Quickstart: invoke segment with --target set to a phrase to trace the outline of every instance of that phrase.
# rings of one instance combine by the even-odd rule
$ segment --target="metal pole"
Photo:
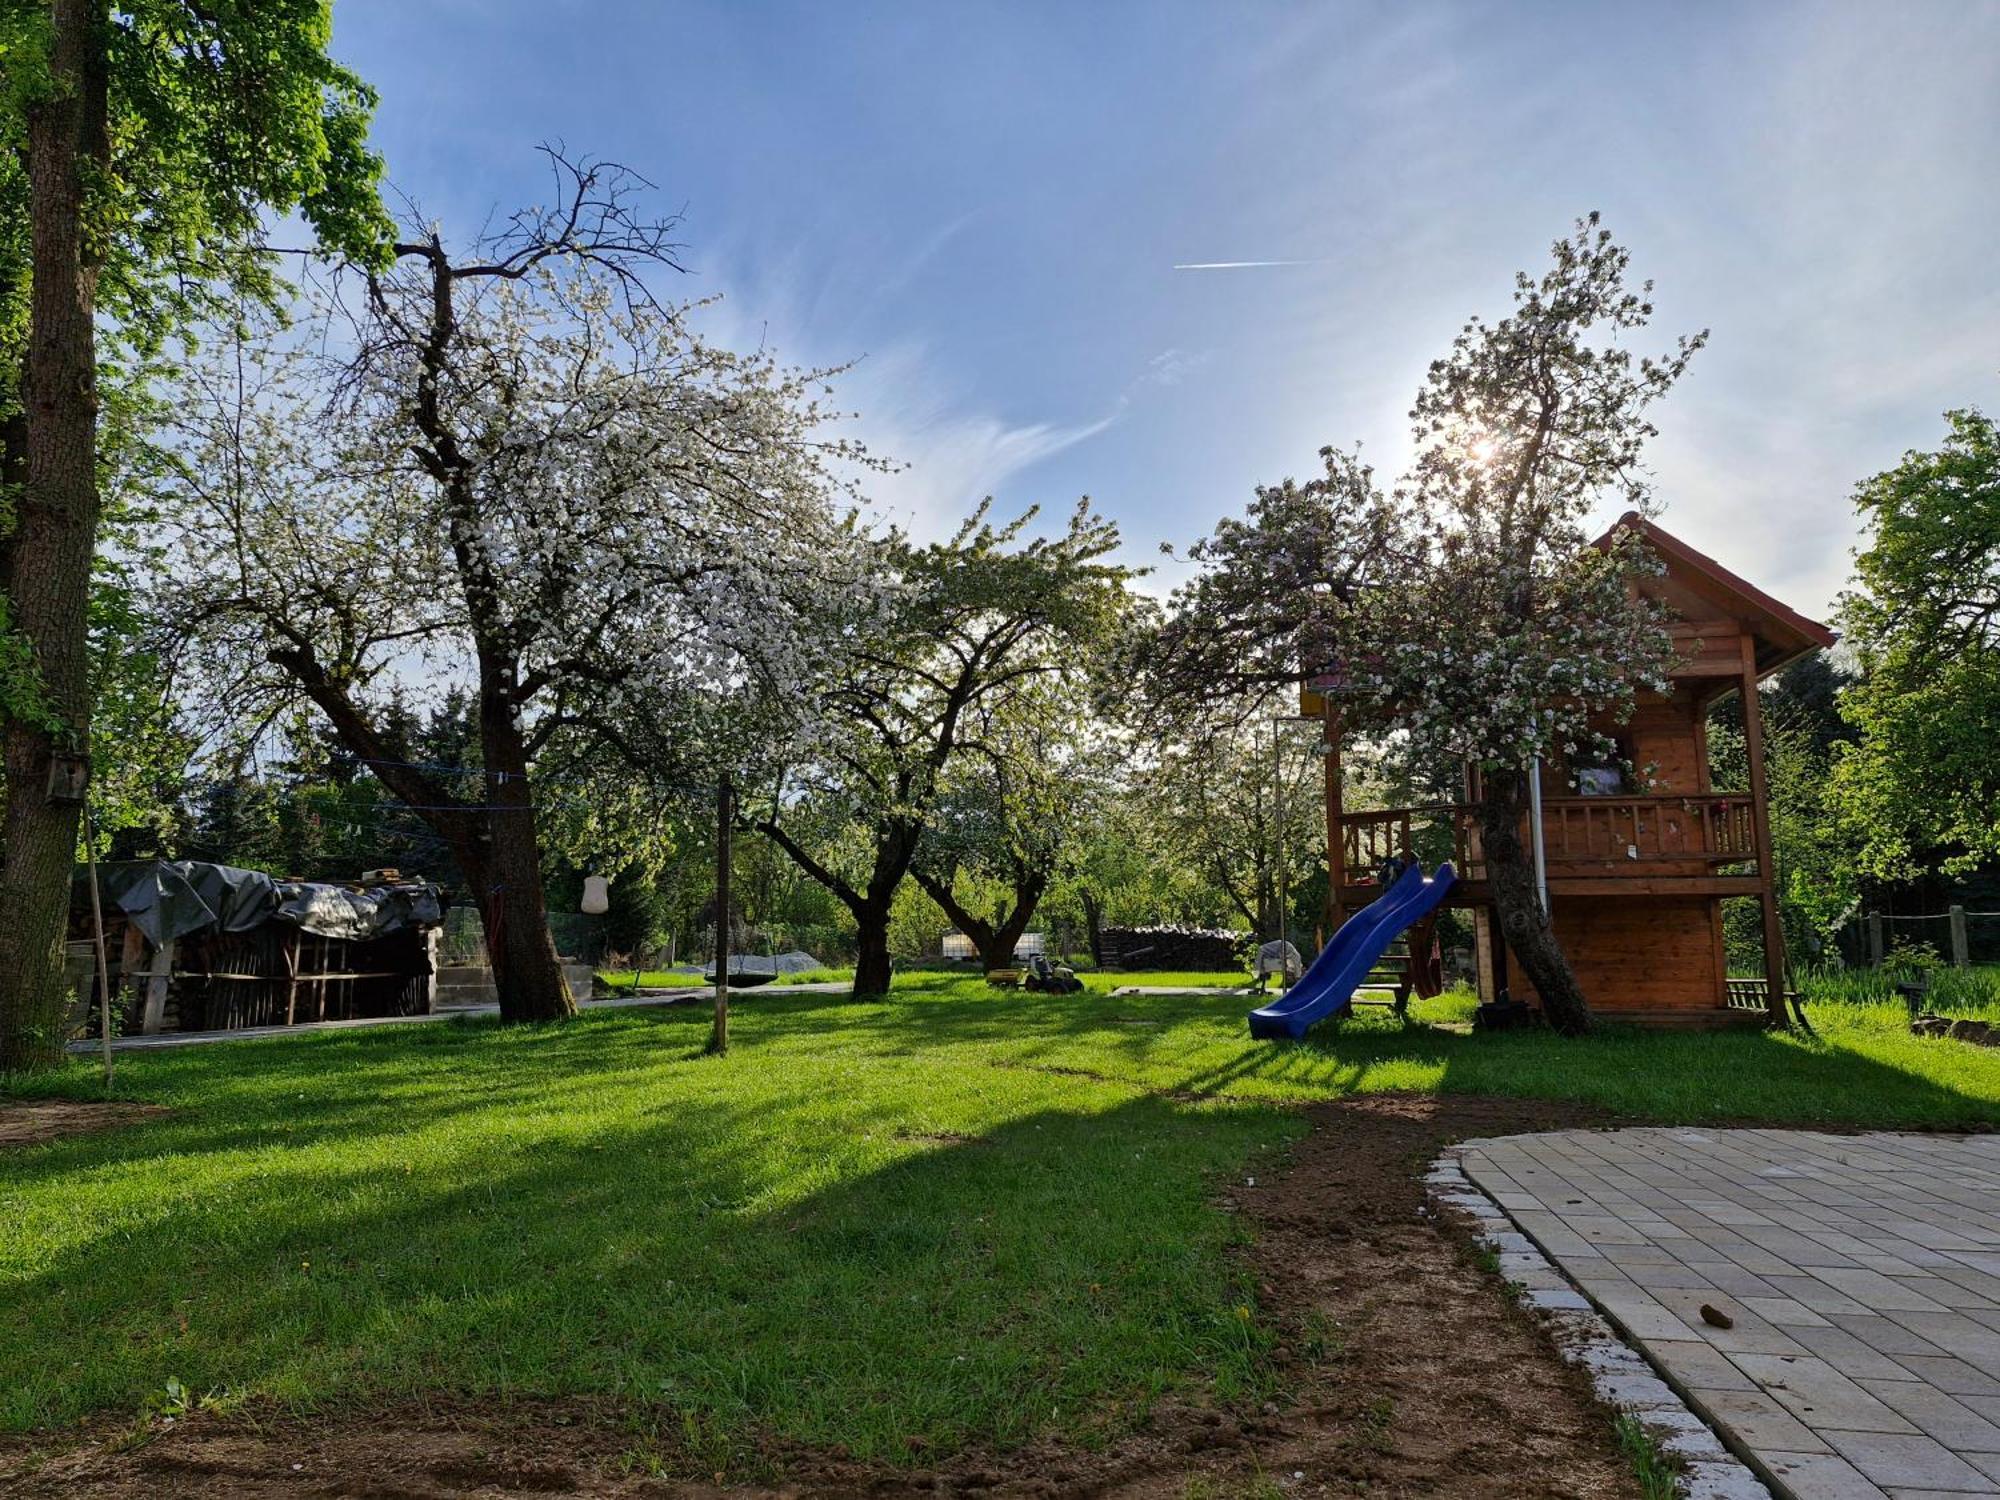
[[[1323,697],[1324,809],[1328,855],[1329,886],[1324,912],[1327,933],[1337,931],[1344,921],[1342,890],[1345,883],[1344,835],[1342,827],[1340,735],[1330,688]]]
[[[104,1081],[107,1092],[112,1088],[113,1062],[110,1028],[110,990],[108,964],[97,862],[95,856],[95,834],[94,821],[86,799],[84,810],[87,861],[90,884],[98,978],[100,1019]]]
[[[732,787],[726,775],[718,785],[716,960],[717,971],[714,1019],[710,1050],[718,1055],[728,1051],[729,992],[728,963],[730,953],[729,906],[730,902]]]
[[[1275,937],[1278,942],[1286,942],[1288,923],[1285,857],[1285,841],[1281,726],[1278,720],[1273,719],[1274,774],[1273,797],[1273,813],[1275,837],[1274,880],[1276,888]]]
[[[1532,850],[1539,902],[1544,920],[1548,920],[1550,915],[1548,892],[1541,783],[1540,778],[1541,758],[1538,754],[1532,759],[1529,774],[1529,800]]]

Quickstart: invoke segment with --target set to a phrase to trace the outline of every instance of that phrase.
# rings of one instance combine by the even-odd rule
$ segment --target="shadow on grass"
[[[8,1426],[46,1425],[102,1408],[130,1409],[172,1380],[311,1404],[360,1395],[604,1393],[637,1402],[674,1428],[739,1441],[756,1428],[863,1456],[904,1455],[903,1439],[1014,1441],[1047,1431],[1082,1432],[1190,1377],[1219,1381],[1226,1391],[1252,1380],[1255,1333],[1234,1311],[1248,1294],[1225,1268],[1233,1221],[1212,1211],[1206,1182],[1297,1127],[1270,1111],[1191,1109],[1127,1090],[1021,1076],[939,1081],[908,1070],[859,1081],[840,1065],[772,1067],[768,1058],[685,1059],[679,1027],[654,1018],[578,1027],[576,1043],[513,1034],[455,1058],[458,1085],[471,1097],[411,1092],[411,1079],[438,1079],[392,1046],[358,1048],[328,1067],[320,1048],[294,1047],[294,1076],[219,1089],[240,1117],[202,1109],[158,1131],[70,1139],[16,1158],[9,1207],[20,1211],[12,1232],[0,1232],[0,1413]],[[664,1062],[650,1069],[586,1056],[642,1048]],[[281,1058],[228,1058],[281,1076]],[[545,1069],[542,1090],[525,1086],[520,1071]]]
[[[1612,1028],[1580,1040],[1540,1031],[1475,1034],[1372,1014],[1320,1025],[1301,1043],[1258,1043],[1247,1036],[1240,998],[1037,996],[997,1001],[940,989],[880,1005],[849,1007],[834,1029],[874,1034],[880,1046],[912,1055],[939,1046],[966,1047],[1004,1065],[1068,1068],[1165,1092],[1303,1100],[1394,1088],[1488,1094],[1590,1103],[1629,1116],[1665,1122],[1729,1121],[1881,1128],[1974,1128],[2000,1125],[2000,1054],[1965,1044],[1912,1037],[1892,1009],[1819,1007],[1820,1038],[1760,1031],[1691,1033]],[[1159,1026],[1126,1025],[1133,1018],[1159,1020]]]

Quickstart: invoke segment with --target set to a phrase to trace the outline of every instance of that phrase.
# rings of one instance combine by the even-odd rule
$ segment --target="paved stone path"
[[[1459,1156],[1464,1169],[1780,1492],[1804,1500],[1919,1500],[2000,1494],[2000,1136],[1833,1135],[1779,1130],[1633,1129],[1559,1132],[1467,1143]]]

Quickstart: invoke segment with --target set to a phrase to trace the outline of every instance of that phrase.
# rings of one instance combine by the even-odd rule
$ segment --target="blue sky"
[[[1658,4],[858,3],[680,3],[676,0],[337,0],[335,51],[382,91],[376,136],[396,184],[460,232],[543,191],[534,146],[546,138],[629,163],[659,183],[662,205],[685,208],[686,295],[724,294],[719,326],[802,363],[862,361],[841,387],[863,437],[910,467],[875,486],[883,509],[926,532],[944,527],[982,493],[1060,513],[1085,492],[1122,523],[1137,560],[1201,534],[1263,482],[1314,471],[1321,444],[1356,442],[1388,475],[1402,466],[1408,400],[1467,313],[1502,313],[1516,268],[1536,269],[1576,215],[1597,208],[1657,286],[1658,338],[1707,326],[1713,340],[1661,413],[1653,460],[1666,526],[1801,608],[1824,609],[1846,575],[1854,481],[1939,438],[1944,407],[2000,403],[2000,3]],[[1176,264],[1229,259],[1307,264],[1189,272]]]

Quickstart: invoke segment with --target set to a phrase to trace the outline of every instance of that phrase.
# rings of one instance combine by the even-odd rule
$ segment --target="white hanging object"
[[[585,877],[580,907],[582,913],[590,915],[601,915],[607,912],[609,907],[609,881],[601,875],[591,874]]]

